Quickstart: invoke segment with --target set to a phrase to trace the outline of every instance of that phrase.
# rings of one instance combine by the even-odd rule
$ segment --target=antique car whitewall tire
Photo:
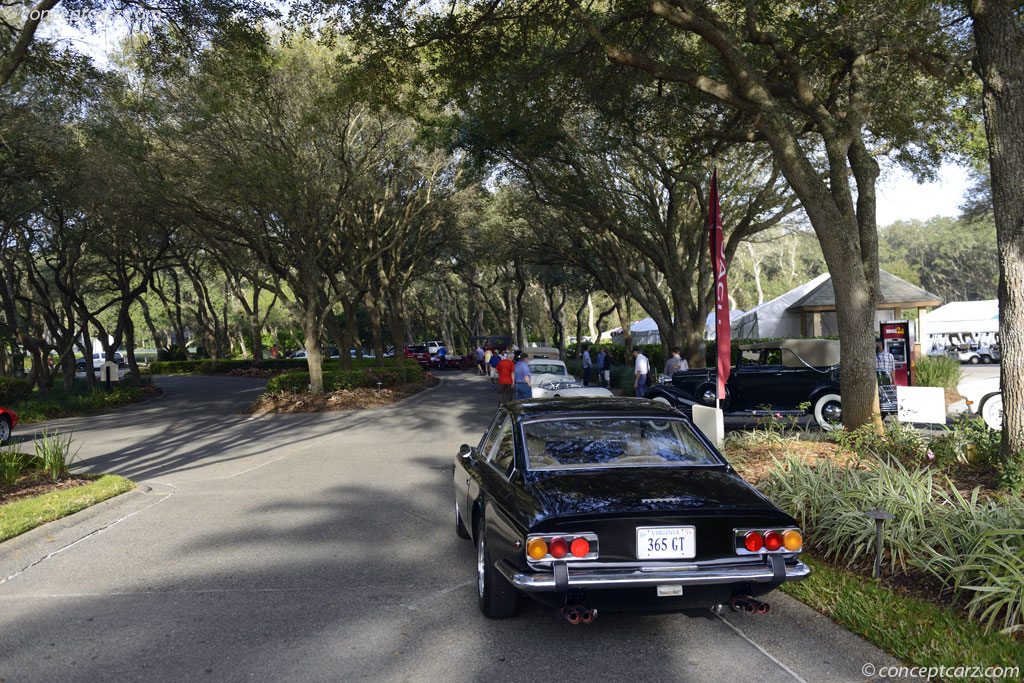
[[[5,415],[0,417],[0,446],[6,445],[10,439],[11,433],[11,423],[9,418]]]
[[[518,608],[519,593],[495,568],[487,548],[486,527],[481,518],[477,530],[477,584],[480,610],[487,617],[493,619],[502,619],[514,616]]]
[[[666,398],[662,396],[658,396],[653,399],[654,402],[663,404],[671,407],[672,405],[670,401]]]
[[[988,427],[996,431],[1001,431],[1003,420],[1003,403],[1001,394],[996,394],[985,399],[981,406],[979,412],[985,423]]]
[[[842,429],[841,399],[840,395],[833,393],[827,393],[818,398],[814,405],[813,414],[818,425],[825,431],[832,431],[838,429]]]
[[[969,363],[975,365],[979,364],[981,362],[981,358],[980,357],[976,355],[972,355],[969,360]]]
[[[460,508],[457,498],[455,504],[455,528],[457,537],[461,539],[470,539],[470,535],[466,529],[461,519],[460,512]]]

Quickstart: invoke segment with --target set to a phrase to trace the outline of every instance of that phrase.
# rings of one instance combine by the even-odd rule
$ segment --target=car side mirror
[[[472,454],[473,448],[467,444],[461,444],[459,451],[459,455],[464,458],[468,457]]]

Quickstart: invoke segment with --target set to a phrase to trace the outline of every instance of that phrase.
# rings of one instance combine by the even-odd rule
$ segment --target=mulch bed
[[[362,388],[351,390],[345,390],[319,395],[304,393],[265,394],[252,404],[243,412],[256,415],[291,413],[309,413],[376,408],[391,405],[439,384],[440,380],[432,375],[426,374],[423,382],[402,384],[387,388]]]
[[[37,477],[33,472],[22,476],[15,484],[7,486],[0,486],[0,506],[9,503],[22,499],[39,496],[54,491],[74,488],[94,481],[98,477],[94,475],[77,475],[69,474],[56,481],[44,479],[42,474]]]

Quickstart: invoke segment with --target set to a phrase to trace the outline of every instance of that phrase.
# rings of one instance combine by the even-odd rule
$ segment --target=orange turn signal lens
[[[786,550],[795,551],[802,549],[802,537],[799,531],[795,530],[787,530],[783,536],[783,544]]]
[[[548,553],[548,544],[541,538],[533,538],[528,541],[527,546],[527,552],[530,558],[537,560],[543,559]]]

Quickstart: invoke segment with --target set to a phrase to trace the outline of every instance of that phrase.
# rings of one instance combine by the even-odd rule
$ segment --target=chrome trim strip
[[[569,569],[568,586],[572,589],[609,589],[673,584],[684,585],[716,585],[742,582],[771,583],[774,578],[772,567],[768,566],[747,567],[652,572],[632,569],[592,571]],[[494,565],[510,583],[518,589],[528,592],[556,592],[554,573],[542,573],[530,574],[518,572],[505,561],[498,561]],[[805,579],[810,573],[810,567],[798,561],[795,566],[786,566],[785,582]]]

